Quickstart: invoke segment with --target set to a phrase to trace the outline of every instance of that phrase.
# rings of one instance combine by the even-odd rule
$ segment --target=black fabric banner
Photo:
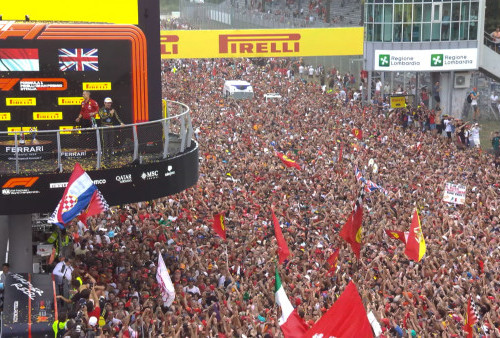
[[[15,273],[7,276],[6,282],[4,286],[4,310],[2,314],[2,337],[53,337],[52,323],[55,321],[55,303],[54,288],[51,274],[31,274],[25,273],[19,274]]]

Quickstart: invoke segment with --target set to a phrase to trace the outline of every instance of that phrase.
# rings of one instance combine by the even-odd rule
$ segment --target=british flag
[[[93,49],[79,48],[63,48],[58,50],[58,54],[59,60],[60,71],[98,71],[98,49],[94,48]]]

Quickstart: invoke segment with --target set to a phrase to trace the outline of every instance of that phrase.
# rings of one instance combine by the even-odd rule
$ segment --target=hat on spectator
[[[106,97],[104,100],[104,103],[112,103],[112,99],[110,97]]]
[[[96,325],[98,321],[96,317],[94,316],[93,316],[89,318],[89,325],[92,326],[96,326]]]

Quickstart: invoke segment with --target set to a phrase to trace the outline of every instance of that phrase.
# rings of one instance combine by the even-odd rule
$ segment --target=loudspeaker
[[[454,88],[469,88],[470,86],[470,80],[471,78],[470,73],[466,72],[462,73],[455,73],[454,82]]]

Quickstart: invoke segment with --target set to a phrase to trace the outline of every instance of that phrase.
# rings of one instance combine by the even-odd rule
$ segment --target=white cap
[[[104,99],[104,103],[109,103],[107,102],[112,103],[112,99],[109,97],[107,97]]]
[[[89,318],[89,325],[92,326],[96,326],[96,325],[98,321],[96,317],[94,316],[93,316]]]

